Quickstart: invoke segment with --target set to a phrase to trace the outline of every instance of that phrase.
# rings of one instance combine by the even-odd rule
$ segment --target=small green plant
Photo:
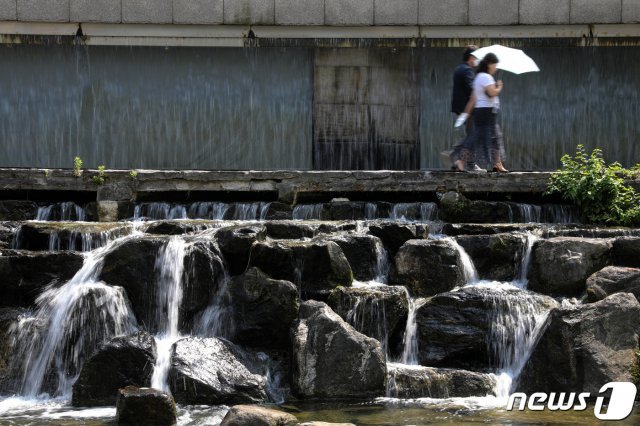
[[[74,164],[73,175],[76,177],[80,177],[82,173],[82,170],[83,162],[79,156],[76,156],[74,159]]]
[[[131,170],[129,174],[130,179],[135,180],[136,180],[138,176],[138,172],[135,170]]]
[[[98,165],[98,174],[93,176],[92,179],[95,184],[99,185],[103,185],[105,182],[105,167],[104,165],[100,165],[99,167]]]
[[[578,145],[575,157],[566,154],[561,158],[562,168],[553,173],[548,182],[547,193],[552,194],[558,193],[565,199],[577,205],[580,209],[585,220],[590,223],[601,224],[617,224],[630,226],[640,224],[640,195],[631,187],[626,184],[625,179],[633,179],[640,175],[640,165],[635,166],[629,170],[625,169],[617,162],[607,165],[600,149],[594,149],[592,153],[588,155],[582,145]]]
[[[50,170],[48,169],[44,169],[43,171],[45,178],[48,178],[50,174]]]

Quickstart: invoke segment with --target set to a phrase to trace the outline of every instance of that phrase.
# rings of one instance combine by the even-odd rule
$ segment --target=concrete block
[[[17,20],[22,21],[36,21],[59,22],[69,22],[70,14],[69,0],[18,0],[17,5]]]
[[[314,66],[366,66],[370,65],[370,50],[366,48],[316,48],[314,52]]]
[[[371,121],[371,125],[375,130],[376,139],[380,141],[390,141],[413,142],[417,141],[418,131],[418,117],[417,108],[413,107],[380,105],[373,105],[370,107]]]
[[[416,106],[418,101],[418,96],[419,90],[416,89],[417,86],[410,71],[406,69],[380,68],[372,68],[369,91],[369,103],[373,105],[385,105]]]
[[[245,25],[255,24],[266,25],[273,25],[275,17],[275,0],[224,0],[224,24]]]
[[[469,0],[469,25],[510,25],[518,23],[518,16],[519,2],[512,0]]]
[[[324,8],[324,1],[320,0],[275,0],[275,24],[280,25],[324,25],[325,21]]]
[[[570,0],[521,0],[520,5],[519,20],[520,24],[568,24],[570,19]]]
[[[640,23],[640,1],[636,0],[622,0],[622,23]]]
[[[316,66],[314,69],[314,89],[313,98],[315,103],[337,103],[336,98],[336,73],[337,67],[329,66]]]
[[[368,142],[369,138],[369,122],[368,107],[364,105],[314,104],[314,140],[321,141],[327,142],[334,141]]]
[[[622,4],[621,0],[571,0],[570,22],[577,24],[604,23],[619,23],[621,19]]]
[[[374,0],[325,0],[325,25],[346,26],[374,25]]]
[[[418,25],[464,25],[468,24],[468,13],[469,5],[468,0],[419,0],[418,11]]]
[[[418,0],[375,0],[375,25],[417,25],[418,21]]]
[[[120,23],[122,19],[121,13],[122,9],[121,0],[70,0],[70,20],[73,22],[89,22],[112,23]]]
[[[13,21],[17,20],[17,0],[0,0],[0,21]]]
[[[172,4],[172,0],[122,0],[122,23],[173,23]]]
[[[219,24],[223,23],[223,0],[173,0],[173,23],[178,24]]]

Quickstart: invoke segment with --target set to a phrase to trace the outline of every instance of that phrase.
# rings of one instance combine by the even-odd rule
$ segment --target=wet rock
[[[0,249],[4,249],[11,248],[12,243],[14,236],[14,234],[18,228],[18,224],[11,222],[0,222]]]
[[[273,278],[290,281],[299,286],[303,298],[318,297],[326,297],[331,290],[338,286],[350,286],[353,278],[351,269],[347,260],[339,246],[335,243],[330,241],[309,241],[282,240],[278,241],[257,242],[252,247],[250,258],[250,266],[255,266]]]
[[[565,226],[556,226],[546,229],[543,233],[544,238],[565,237],[594,238],[611,238],[629,236],[635,233],[640,233],[640,230],[635,230],[628,228],[613,228],[609,227],[605,228],[586,225],[569,225]]]
[[[204,404],[208,405],[250,403],[260,403],[266,400],[266,381],[262,374],[262,361],[256,356],[241,349],[227,340],[216,338],[206,338],[190,337],[176,341],[172,349],[171,367],[169,373],[169,385],[176,401],[182,404]]]
[[[459,193],[451,191],[446,193],[440,201],[440,212],[442,219],[448,222],[461,223],[512,223],[513,215],[511,207],[508,203],[477,200],[471,201]]]
[[[385,275],[388,271],[388,261],[387,254],[380,239],[374,236],[367,235],[343,234],[324,238],[334,242],[340,246],[350,265],[355,279],[361,281],[369,281]]]
[[[252,244],[257,241],[264,241],[267,233],[267,228],[261,225],[243,226],[236,226],[223,228],[217,231],[216,236],[220,249],[224,256],[228,266],[230,275],[236,275],[240,274],[246,270],[249,259]]]
[[[466,370],[437,368],[418,366],[410,366],[399,364],[388,364],[388,395],[397,398],[422,398],[426,397],[433,398],[474,397],[494,395],[496,383],[496,376],[492,374],[474,372]]]
[[[77,406],[112,406],[116,404],[119,389],[130,385],[137,387],[150,387],[156,356],[156,345],[153,336],[145,332],[139,332],[132,335],[117,337],[102,346],[86,361],[78,378],[73,386],[72,405]]]
[[[116,423],[119,425],[146,425],[171,426],[177,424],[177,413],[175,403],[171,395],[156,389],[148,388],[140,388],[133,386],[128,386],[119,390],[117,395],[116,414]]]
[[[248,405],[236,405],[230,409],[222,421],[221,426],[295,426],[299,424],[295,416],[291,414],[281,411],[265,407]]]
[[[283,203],[277,202],[272,202],[267,209],[265,217],[266,220],[288,220],[292,219],[292,215],[293,209],[291,205]]]
[[[522,257],[526,242],[526,238],[522,235],[516,235],[508,233],[500,233],[502,234],[471,236],[460,236],[455,239],[464,249],[471,258],[478,273],[480,279],[503,281],[511,281],[517,278]]]
[[[293,329],[292,391],[300,398],[363,398],[384,395],[386,372],[385,357],[379,342],[360,333],[344,321],[324,303],[313,301],[303,302],[300,308],[300,319]]]
[[[33,305],[37,297],[47,285],[52,284],[61,285],[73,277],[83,265],[83,258],[81,254],[69,252],[30,252],[18,250],[1,250],[0,255],[0,299],[3,306],[20,306],[27,307]]]
[[[160,235],[180,235],[194,232],[202,228],[202,226],[194,222],[168,220],[166,221],[157,221],[152,223],[146,228],[145,232],[149,234]]]
[[[391,284],[406,286],[412,295],[421,297],[428,296],[447,291],[464,284],[465,280],[463,268],[459,252],[452,242],[447,240],[409,240],[402,246],[395,257],[395,267],[390,278]]]
[[[361,202],[341,201],[332,201],[329,206],[329,210],[330,214],[332,220],[351,220],[364,219],[365,217],[364,206],[365,208],[365,203]]]
[[[620,293],[610,296],[599,302],[556,309],[552,311],[547,321],[547,327],[537,344],[523,370],[518,381],[517,390],[524,392],[589,392],[594,396],[604,383],[621,381],[632,381],[630,370],[636,359],[635,353],[638,343],[638,327],[637,320],[640,316],[640,304],[632,294]]]
[[[275,239],[294,239],[311,238],[317,233],[317,228],[318,227],[303,223],[290,221],[284,221],[280,222],[269,222],[265,223],[265,228],[266,226],[268,236]]]
[[[613,262],[616,265],[640,268],[640,237],[621,237],[615,239],[613,243],[613,250],[612,254]]]
[[[520,324],[526,325],[529,333],[535,324],[536,316],[556,306],[557,302],[551,298],[507,285],[488,287],[478,285],[436,295],[419,303],[416,312],[416,320],[418,333],[419,363],[426,366],[483,370],[497,367],[495,355],[489,345],[492,340],[492,332],[508,329]]]
[[[404,224],[393,221],[376,221],[369,224],[369,233],[381,239],[390,256],[394,257],[402,245],[409,240],[416,239],[427,238],[428,234],[428,229],[424,229],[420,232],[416,226],[417,225]]]
[[[358,226],[357,222],[353,221],[344,221],[340,222],[333,222],[325,223],[321,222],[317,224],[317,234],[330,234],[342,232],[346,232],[353,231],[357,230]]]
[[[603,299],[609,295],[622,292],[632,294],[640,301],[640,269],[614,266],[608,266],[591,275],[587,280],[587,300],[590,302],[595,302]]]
[[[65,250],[88,251],[106,245],[109,240],[128,235],[134,230],[130,224],[114,223],[61,222],[30,222],[22,225],[18,231],[17,243],[20,249],[36,251],[57,250]]]
[[[26,313],[26,310],[18,308],[0,307],[0,393],[4,395],[10,395],[19,393],[19,386],[14,379],[15,371],[12,372],[11,363],[14,351],[13,339],[11,335],[11,327],[18,320],[20,316]]]
[[[610,240],[576,238],[572,237],[558,237],[550,239],[537,241],[534,245],[532,252],[532,259],[529,274],[529,283],[528,288],[539,293],[570,296],[576,295],[586,290],[586,279],[592,274],[608,264],[612,245]]]
[[[229,284],[229,291],[233,308],[233,321],[235,330],[234,341],[246,345],[259,347],[282,348],[288,346],[290,327],[298,315],[299,304],[297,287],[288,281],[271,279],[257,268],[252,267],[243,274],[232,279]]]
[[[457,224],[447,223],[443,225],[442,233],[449,236],[470,235],[489,235],[515,232],[532,231],[537,229],[541,229],[541,225],[529,224],[486,224],[464,223],[455,223]]]
[[[35,202],[20,200],[0,200],[0,221],[17,221],[34,220],[36,217],[38,208]]]

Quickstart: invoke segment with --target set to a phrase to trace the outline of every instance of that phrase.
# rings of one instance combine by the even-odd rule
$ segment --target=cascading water
[[[461,261],[463,269],[465,280],[465,284],[471,284],[475,283],[479,281],[479,277],[476,269],[471,258],[470,257],[463,247],[459,245],[457,241],[454,238],[446,237],[442,239],[449,241],[454,247],[458,251]]]
[[[407,322],[403,339],[403,352],[400,359],[400,363],[408,365],[418,365],[418,350],[419,352],[417,333],[418,332],[416,318],[416,312],[426,301],[426,299],[418,298],[410,298],[407,291],[407,297],[409,302]]]
[[[321,215],[323,208],[323,204],[299,204],[294,207],[292,215],[293,219],[300,220],[317,220],[321,219]]]
[[[516,280],[512,283],[516,286],[520,288],[526,289],[528,284],[528,279],[527,277],[529,268],[531,261],[531,256],[533,247],[535,243],[539,238],[538,235],[531,232],[526,232],[525,235],[526,240],[525,244],[523,248],[522,259],[518,269],[518,274]]]
[[[36,220],[43,221],[51,221],[55,220],[66,221],[86,221],[86,214],[85,209],[72,202],[62,202],[53,204],[43,207],[39,207],[36,216]]]

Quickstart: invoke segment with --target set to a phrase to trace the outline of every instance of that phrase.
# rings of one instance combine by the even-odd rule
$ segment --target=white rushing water
[[[60,203],[56,203],[43,207],[39,207],[36,216],[36,220],[41,221],[51,221],[55,220],[66,221],[86,221],[86,213],[84,208],[72,202],[62,202]]]
[[[408,302],[409,302],[408,311],[408,315],[407,322],[403,339],[403,352],[400,359],[400,363],[408,365],[419,365],[418,355],[419,351],[418,338],[418,331],[416,317],[416,312],[426,301],[426,299],[418,298],[410,298],[407,292]]]

